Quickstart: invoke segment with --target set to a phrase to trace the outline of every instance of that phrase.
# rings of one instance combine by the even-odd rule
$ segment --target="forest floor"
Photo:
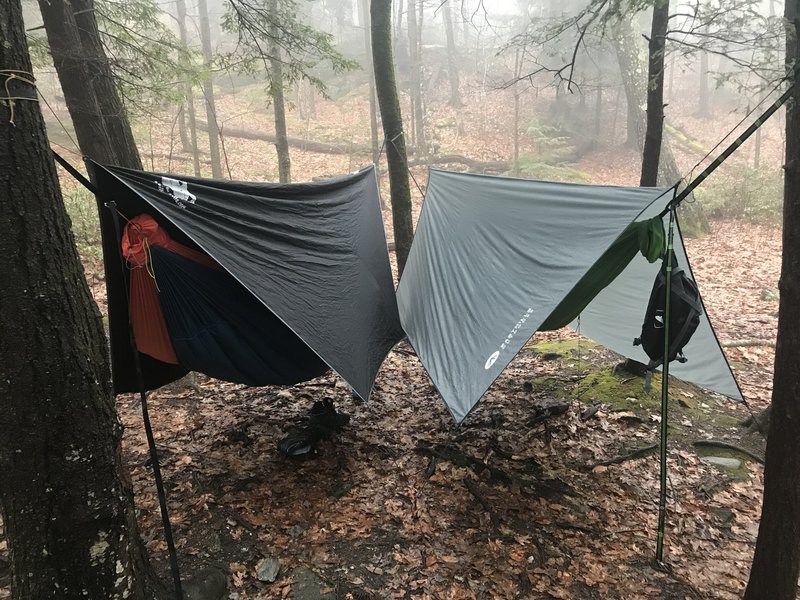
[[[709,235],[686,241],[693,268],[718,337],[727,344],[755,340],[759,344],[725,348],[750,407],[675,380],[671,386],[668,507],[665,572],[653,565],[658,504],[658,377],[651,393],[644,393],[642,378],[615,367],[621,358],[567,330],[534,336],[460,428],[454,423],[410,346],[403,343],[389,354],[368,403],[355,403],[344,383],[331,376],[287,388],[250,388],[196,376],[150,394],[150,409],[167,489],[174,532],[184,578],[208,566],[224,570],[231,600],[278,598],[407,598],[732,599],[741,597],[749,571],[761,508],[763,439],[737,424],[769,402],[778,305],[769,292],[776,289],[780,266],[780,227],[727,219],[712,221]],[[510,139],[491,123],[509,123],[510,102],[486,99],[477,89],[462,112],[443,108],[431,119],[441,153],[456,152],[484,161],[508,159]],[[123,396],[117,399],[142,533],[158,569],[167,576],[166,549],[137,397]],[[334,397],[337,409],[352,416],[348,427],[320,445],[317,457],[300,463],[284,457],[275,446],[290,428],[302,425],[314,400]],[[317,104],[317,119],[289,124],[305,138],[368,143],[363,97],[353,95]],[[573,165],[597,183],[636,184],[638,159],[613,136],[583,154]],[[274,152],[266,142],[227,141],[230,174],[237,179],[273,179]],[[297,150],[292,153],[296,181],[362,167],[364,157],[313,154]],[[269,118],[244,91],[220,99],[220,113],[235,115],[226,125],[270,131]],[[726,112],[721,126],[683,116],[679,124],[710,146],[735,115]],[[174,141],[152,140],[149,168],[178,171],[187,167],[172,160]],[[764,161],[780,161],[779,126],[765,130]],[[104,291],[98,263],[87,261],[87,275],[102,311]],[[0,598],[7,597],[7,550],[0,534]],[[679,164],[687,172],[701,156],[677,149]],[[741,447],[745,452],[706,448],[708,439]],[[735,460],[725,468],[711,463],[708,455]],[[532,119],[545,104],[539,99],[526,107]],[[425,169],[413,169],[415,180],[425,182]],[[528,150],[536,153],[536,140],[527,140]],[[279,565],[273,582],[265,573]]]

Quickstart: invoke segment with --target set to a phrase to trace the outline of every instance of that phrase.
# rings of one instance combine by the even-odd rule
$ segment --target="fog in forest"
[[[7,194],[0,202],[4,238],[0,359],[5,407],[0,413],[0,539],[0,600],[51,577],[56,597],[79,570],[115,593],[68,590],[92,598],[149,596],[145,587],[179,567],[215,592],[188,592],[185,598],[631,598],[742,598],[765,598],[794,598],[797,576],[796,517],[785,491],[798,488],[797,328],[800,116],[779,106],[798,103],[787,72],[800,53],[779,0],[0,0],[0,78],[0,171]],[[683,358],[701,370],[713,361],[730,390],[680,378]],[[614,334],[614,345],[589,338],[595,297],[614,307],[594,319]],[[663,332],[691,335],[696,326],[703,344],[681,356]],[[173,249],[194,270],[159,271],[159,255]],[[255,379],[213,370],[254,358]],[[648,330],[660,335],[648,366],[638,343]],[[671,303],[688,309],[682,327],[672,327]],[[169,325],[200,314],[190,335]],[[158,513],[168,503],[176,546]],[[316,182],[320,185],[244,185],[221,180],[280,183]],[[688,196],[675,208],[665,187]],[[218,344],[212,330],[218,326],[233,346]],[[154,438],[142,427],[150,403]],[[161,460],[166,491],[154,491]],[[774,583],[788,592],[752,595]]]
[[[379,158],[384,141],[374,94],[366,1],[178,0],[174,2],[98,0],[96,10],[104,43],[147,168],[235,178],[308,180],[351,170]],[[419,196],[428,166],[538,178],[606,183],[636,183],[645,125],[648,47],[652,11],[648,6],[562,1],[401,0],[392,4],[392,43],[406,142]],[[708,160],[706,155],[744,120],[746,126],[776,98],[776,87],[783,73],[781,7],[777,1],[716,0],[702,3],[673,3],[666,43],[664,79],[665,131],[658,183],[669,185],[695,174]],[[777,218],[780,199],[781,129],[777,117],[740,149],[732,161],[742,167],[712,181],[698,193],[709,211],[724,214],[755,212],[767,219]],[[69,148],[69,119],[34,2],[26,3],[28,26],[42,91],[53,109],[47,115],[51,138]],[[289,137],[281,160],[275,138]],[[734,190],[741,200],[730,202]]]

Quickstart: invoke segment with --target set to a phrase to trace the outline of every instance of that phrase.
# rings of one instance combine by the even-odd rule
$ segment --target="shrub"
[[[535,154],[521,154],[519,160],[519,169],[521,174],[527,177],[545,180],[570,181],[590,181],[590,176],[574,167],[574,158],[578,152],[572,132],[563,127],[535,121],[529,123],[526,133],[538,150]]]
[[[712,177],[695,191],[695,195],[709,216],[717,218],[736,218],[758,223],[781,224],[783,199],[783,174],[782,170],[744,168],[738,167]]]
[[[94,197],[89,191],[82,187],[76,187],[62,190],[64,202],[72,224],[72,228],[78,250],[83,262],[95,261],[102,258],[102,251],[98,216]]]

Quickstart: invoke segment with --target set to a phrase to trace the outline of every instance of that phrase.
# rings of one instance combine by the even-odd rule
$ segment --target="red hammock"
[[[157,283],[150,259],[149,246],[158,246],[209,267],[219,269],[219,265],[207,255],[172,240],[168,233],[149,215],[141,214],[128,221],[124,228],[121,243],[121,251],[130,269],[130,284],[129,309],[136,346],[139,351],[165,363],[179,364],[169,334],[160,303]]]

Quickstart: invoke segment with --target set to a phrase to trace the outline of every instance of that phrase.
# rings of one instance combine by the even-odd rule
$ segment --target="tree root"
[[[470,468],[480,476],[485,472],[489,474],[489,480],[509,485],[517,484],[523,493],[531,496],[547,498],[562,498],[566,496],[575,496],[576,492],[567,484],[557,479],[536,480],[513,476],[498,468],[490,465],[480,460],[465,454],[453,446],[442,444],[436,444],[423,440],[418,440],[416,449],[416,453],[453,463],[457,466]]]
[[[450,462],[458,466],[471,468],[480,475],[486,470],[489,474],[491,479],[506,484],[511,484],[513,480],[510,476],[500,469],[491,466],[480,460],[465,454],[456,448],[442,444],[432,444],[423,440],[418,440],[416,452]]]
[[[500,525],[499,518],[495,511],[494,511],[490,502],[481,491],[479,486],[476,482],[469,478],[464,478],[464,483],[469,492],[474,496],[489,515],[494,530],[497,531]]]
[[[618,456],[604,461],[599,462],[589,466],[588,471],[598,466],[607,466],[615,464],[620,464],[631,460],[635,460],[649,456],[655,453],[659,446],[656,443],[633,451],[627,454]]]
[[[720,341],[720,346],[724,348],[730,347],[732,348],[755,347],[768,347],[775,348],[777,343],[773,340],[755,339],[747,339],[743,340]]]
[[[746,456],[763,465],[765,461],[764,458],[746,449],[726,442],[714,440],[698,440],[692,443],[696,448],[718,448],[737,452]]]

